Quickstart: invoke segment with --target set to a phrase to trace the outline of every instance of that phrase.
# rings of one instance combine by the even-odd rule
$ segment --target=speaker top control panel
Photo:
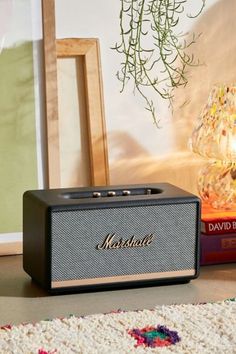
[[[129,189],[119,189],[119,188],[111,190],[109,189],[105,190],[89,191],[91,192],[85,191],[78,191],[64,192],[59,195],[63,198],[70,199],[92,198],[111,197],[118,197],[125,196],[123,197],[132,196],[146,196],[155,194],[159,194],[163,192],[163,190],[156,188],[136,188],[132,187]]]
[[[28,191],[25,194],[29,193],[49,207],[59,207],[68,206],[72,208],[76,206],[90,205],[95,207],[101,204],[117,205],[128,202],[131,204],[142,203],[146,204],[159,203],[167,203],[176,199],[176,203],[191,202],[200,201],[198,197],[175,186],[168,183],[159,183],[157,184],[123,185],[112,186],[90,187],[69,188]]]

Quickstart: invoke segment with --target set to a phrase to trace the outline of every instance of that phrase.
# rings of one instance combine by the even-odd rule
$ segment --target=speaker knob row
[[[93,192],[93,198],[97,198],[102,197],[102,196],[101,192]],[[116,196],[116,192],[114,191],[108,191],[107,194],[108,197],[112,197]],[[131,192],[128,190],[123,190],[122,193],[123,196],[127,196],[131,195]]]

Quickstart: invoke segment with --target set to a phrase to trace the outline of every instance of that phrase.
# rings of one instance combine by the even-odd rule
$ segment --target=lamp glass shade
[[[213,87],[208,99],[207,103],[203,109],[197,121],[197,123],[193,131],[191,141],[191,147],[194,152],[204,157],[210,158],[227,162],[236,162],[236,86],[221,85]]]
[[[219,209],[236,209],[236,163],[228,163],[219,161],[215,161],[207,164],[204,168],[200,170],[198,181],[198,190],[202,200],[214,208]]]

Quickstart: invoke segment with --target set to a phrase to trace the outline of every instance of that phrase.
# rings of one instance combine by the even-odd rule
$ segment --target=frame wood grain
[[[103,90],[101,72],[99,41],[98,39],[89,39],[68,38],[56,40],[56,52],[57,58],[83,58],[83,75],[85,91],[86,119],[89,147],[91,182],[92,185],[109,185],[109,180],[108,155],[107,150],[106,131],[105,124],[104,111]]]
[[[44,75],[45,93],[46,138],[47,179],[47,183],[50,188],[56,188],[60,187],[60,161],[59,138],[58,106],[57,81],[57,67],[56,54],[55,31],[55,5],[54,0],[42,0],[42,16],[43,38]]]

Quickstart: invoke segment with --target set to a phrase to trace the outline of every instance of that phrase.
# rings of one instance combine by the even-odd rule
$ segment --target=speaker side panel
[[[23,197],[23,267],[26,272],[38,283],[45,288],[49,289],[50,281],[50,272],[48,251],[49,247],[50,240],[47,210],[46,206],[30,192],[26,192]]]

